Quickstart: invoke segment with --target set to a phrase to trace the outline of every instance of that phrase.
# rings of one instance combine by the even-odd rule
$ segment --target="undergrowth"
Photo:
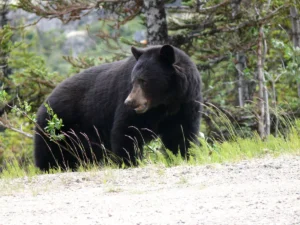
[[[149,165],[161,165],[168,167],[183,165],[200,165],[214,163],[221,163],[234,162],[247,159],[262,157],[266,155],[271,155],[275,157],[282,154],[300,154],[300,120],[296,120],[289,118],[284,118],[278,115],[276,116],[281,122],[281,129],[278,129],[277,136],[269,135],[266,139],[262,140],[256,132],[241,132],[243,129],[236,127],[230,118],[213,106],[209,106],[208,110],[213,109],[211,115],[216,114],[217,122],[215,123],[220,133],[218,140],[214,140],[210,137],[206,138],[198,138],[201,144],[197,146],[193,144],[189,151],[189,155],[188,159],[183,157],[179,154],[175,155],[167,149],[163,149],[163,144],[159,138],[144,147],[144,156],[142,160],[138,160],[138,165],[141,167]],[[32,144],[20,142],[23,149],[31,148],[31,151],[26,150],[26,154],[19,155],[9,154],[7,158],[2,152],[2,161],[0,160],[0,178],[12,178],[28,176],[29,177],[41,174],[43,173],[35,167],[32,157]],[[98,170],[101,168],[120,168],[112,159],[107,156],[101,163],[88,164],[82,161],[77,171],[81,172]],[[0,136],[0,147],[9,136],[4,137]],[[59,168],[50,171],[49,173],[59,173],[63,171]],[[226,135],[221,132],[225,129]],[[1,160],[1,147],[0,149],[0,158]],[[3,134],[11,134],[5,132]],[[125,168],[124,164],[121,168]]]
[[[190,155],[189,159],[184,159],[180,154],[176,155],[172,154],[169,150],[162,151],[156,150],[152,150],[158,148],[160,140],[156,140],[145,147],[146,152],[143,160],[139,161],[139,165],[143,167],[150,164],[155,165],[163,165],[167,167],[182,165],[199,165],[215,163],[219,163],[234,162],[247,159],[262,157],[266,155],[278,156],[282,154],[300,154],[300,139],[299,132],[296,128],[292,128],[286,136],[282,135],[278,137],[270,136],[266,140],[262,140],[256,133],[252,137],[246,138],[236,137],[229,141],[209,143],[204,139],[200,139],[201,147],[193,145],[189,150]],[[28,176],[34,176],[42,173],[34,165],[32,161],[23,166],[19,164],[17,160],[13,160],[6,164],[5,167],[1,173],[0,178],[12,178]],[[99,170],[99,166],[91,163],[90,165],[80,166],[78,170],[80,172],[95,170]],[[115,165],[110,162],[108,165],[102,165],[101,167],[117,168],[117,165]],[[56,173],[63,172],[59,169],[51,170],[50,173]]]

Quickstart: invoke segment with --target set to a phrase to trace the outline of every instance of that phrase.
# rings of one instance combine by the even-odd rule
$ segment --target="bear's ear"
[[[140,56],[144,53],[144,51],[133,46],[131,47],[131,51],[133,55],[136,59],[137,60],[138,60]]]
[[[166,60],[168,63],[173,64],[175,61],[175,53],[174,48],[170,45],[165,45],[161,47],[160,53],[160,57],[164,60]]]

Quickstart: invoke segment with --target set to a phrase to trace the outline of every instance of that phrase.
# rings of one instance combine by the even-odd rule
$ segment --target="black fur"
[[[164,145],[174,153],[177,153],[179,148],[182,155],[186,155],[186,151],[190,146],[189,141],[194,141],[199,131],[201,104],[201,81],[200,76],[195,65],[183,51],[168,45],[163,46],[154,46],[144,49],[132,48],[133,56],[123,60],[90,68],[67,79],[56,87],[46,101],[57,115],[62,118],[64,126],[62,130],[68,137],[58,145],[47,138],[39,128],[44,129],[47,125],[48,114],[43,104],[39,109],[37,115],[37,122],[34,153],[36,166],[43,170],[59,166],[63,168],[69,167],[73,169],[78,166],[78,157],[85,162],[103,159],[103,155],[112,153],[127,163],[130,161],[136,165],[136,159],[141,157],[143,144],[148,142],[158,135],[162,138]],[[149,110],[139,115],[132,109],[123,103],[131,91],[133,82],[138,82],[139,78],[145,80],[146,84],[142,88],[147,98],[151,99],[151,106]],[[77,136],[84,147],[84,151],[79,147]],[[70,149],[76,152],[77,157],[74,157],[74,153],[70,153]],[[71,134],[70,130],[77,135]]]

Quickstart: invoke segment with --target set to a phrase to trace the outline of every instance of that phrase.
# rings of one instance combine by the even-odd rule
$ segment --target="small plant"
[[[59,141],[64,139],[64,135],[60,133],[58,133],[64,125],[62,119],[58,118],[57,114],[55,114],[53,110],[49,105],[50,104],[45,103],[45,106],[50,117],[51,118],[47,120],[47,127],[46,125],[45,130],[50,136],[50,140],[55,141]]]

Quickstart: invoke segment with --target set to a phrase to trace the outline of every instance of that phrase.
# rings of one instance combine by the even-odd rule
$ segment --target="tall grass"
[[[252,137],[246,138],[236,137],[232,140],[227,141],[210,143],[203,139],[201,141],[201,147],[193,145],[189,151],[191,156],[186,161],[180,154],[175,156],[169,151],[167,149],[165,154],[159,152],[155,152],[147,159],[147,163],[158,164],[163,164],[167,167],[181,165],[199,165],[215,163],[220,163],[235,162],[246,159],[263,157],[269,155],[276,157],[282,154],[300,154],[300,138],[299,131],[292,128],[287,136],[283,136],[275,137],[271,134],[266,140],[262,140],[257,133],[254,133]]]
[[[263,141],[256,132],[253,132],[247,136],[237,130],[226,116],[219,111],[217,111],[219,118],[218,126],[227,127],[227,132],[229,132],[229,138],[217,141],[213,141],[206,139],[199,139],[201,145],[199,146],[193,145],[189,150],[189,158],[186,159],[179,154],[177,155],[172,154],[169,150],[164,149],[162,142],[159,138],[144,147],[144,156],[142,160],[138,160],[139,166],[145,166],[150,164],[159,165],[164,165],[168,167],[183,165],[200,165],[214,163],[220,163],[235,162],[241,160],[262,157],[266,155],[271,155],[275,157],[281,154],[300,154],[300,132],[298,128],[300,124],[300,120],[293,120],[289,118],[279,118],[283,123],[284,131],[278,132],[276,137],[271,135]],[[31,176],[42,174],[38,169],[34,167],[32,160],[25,164],[21,164],[15,159],[5,163],[5,165],[0,174],[0,178],[5,178]],[[119,168],[119,166],[113,163],[110,157],[102,161],[100,165],[95,163],[88,164],[85,162],[81,162],[78,171],[86,171],[97,170],[100,168]],[[59,168],[58,169],[49,171],[51,173],[58,173],[63,171]]]

